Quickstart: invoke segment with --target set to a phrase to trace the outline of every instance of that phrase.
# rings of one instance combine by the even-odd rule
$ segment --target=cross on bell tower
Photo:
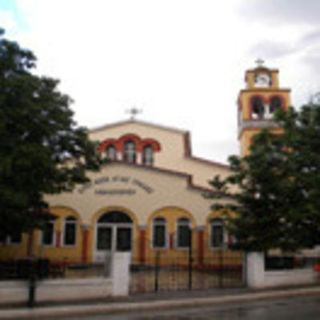
[[[259,58],[254,62],[256,63],[258,68],[261,67],[263,67],[263,65],[265,61],[263,59]]]

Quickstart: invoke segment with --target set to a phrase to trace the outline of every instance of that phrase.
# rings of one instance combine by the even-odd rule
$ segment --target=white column
[[[263,288],[264,286],[265,269],[264,258],[264,254],[259,252],[251,252],[247,254],[247,283],[248,287],[253,288]]]
[[[112,261],[111,276],[113,284],[113,289],[112,296],[126,296],[129,294],[130,272],[131,252],[114,252],[112,256]]]
[[[136,163],[138,164],[142,164],[142,153],[141,152],[137,152],[136,155]]]

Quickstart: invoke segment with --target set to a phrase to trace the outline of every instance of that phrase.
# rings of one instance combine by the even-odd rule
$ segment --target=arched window
[[[112,211],[103,214],[97,221],[97,233],[96,248],[101,251],[105,250],[118,251],[130,251],[132,246],[132,232],[133,220],[126,214],[122,212],[118,211]]]
[[[106,149],[106,155],[107,159],[111,161],[115,161],[116,159],[116,149],[113,145],[109,145]]]
[[[166,221],[165,219],[161,217],[158,217],[153,220],[152,240],[152,244],[153,248],[164,248],[167,246],[166,235]]]
[[[131,223],[133,222],[131,218],[126,214],[122,212],[118,211],[112,211],[107,213],[106,213],[101,216],[98,221],[98,223]]]
[[[210,247],[213,248],[224,248],[226,244],[226,233],[224,225],[223,220],[219,218],[215,218],[210,220],[210,226],[209,224],[210,230]]]
[[[251,99],[252,111],[252,118],[255,119],[262,119],[264,118],[264,114],[265,110],[264,109],[264,105],[262,99],[263,98],[258,97],[254,97]]]
[[[179,218],[177,222],[177,240],[176,244],[178,248],[189,248],[189,247],[191,243],[191,237],[190,220],[187,218]]]
[[[269,107],[270,114],[272,114],[278,110],[278,109],[282,107],[282,102],[280,97],[276,96],[275,96],[271,98],[270,103],[270,109]]]
[[[135,163],[136,161],[136,146],[134,141],[130,140],[129,140],[124,143],[124,161],[128,163]]]
[[[77,226],[77,222],[76,218],[72,216],[69,216],[65,218],[64,223],[63,242],[63,245],[66,246],[72,246],[76,245],[76,236]]]
[[[143,148],[143,164],[150,166],[154,165],[153,164],[153,153],[154,151],[152,146],[150,145],[148,145]]]

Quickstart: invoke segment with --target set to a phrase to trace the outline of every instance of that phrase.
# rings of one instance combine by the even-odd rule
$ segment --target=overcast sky
[[[175,127],[191,131],[193,152],[197,156],[225,162],[229,154],[238,154],[236,101],[239,90],[244,87],[244,73],[246,69],[254,67],[254,61],[259,57],[266,61],[266,66],[280,69],[280,86],[292,88],[292,104],[298,106],[309,99],[310,95],[320,90],[320,0],[232,0],[224,1],[200,0],[0,0],[0,26],[5,27],[7,37],[19,41],[21,45],[34,51],[38,59],[38,73],[61,79],[60,90],[74,98],[73,110],[78,123],[90,128],[130,118],[124,111],[134,106],[144,110],[138,119]]]

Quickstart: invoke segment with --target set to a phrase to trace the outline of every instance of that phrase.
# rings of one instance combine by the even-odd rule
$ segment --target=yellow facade
[[[132,259],[141,263],[152,263],[158,254],[167,259],[186,259],[190,250],[185,246],[178,246],[178,219],[185,219],[192,234],[192,251],[194,263],[201,265],[208,259],[226,259],[233,257],[233,264],[241,265],[241,253],[231,250],[232,237],[227,234],[225,225],[220,239],[215,239],[213,221],[217,218],[223,218],[220,212],[213,212],[210,208],[213,201],[204,197],[204,193],[211,191],[208,180],[219,174],[223,179],[231,173],[227,165],[194,157],[191,153],[190,138],[189,132],[134,120],[130,120],[97,128],[90,132],[90,138],[101,142],[99,151],[107,155],[107,148],[112,146],[115,157],[111,163],[105,166],[98,172],[87,173],[92,183],[76,187],[72,192],[46,196],[45,200],[50,204],[50,212],[57,216],[53,224],[51,245],[43,245],[43,233],[37,230],[31,235],[24,233],[20,244],[0,243],[0,259],[14,259],[32,254],[39,257],[48,258],[52,261],[69,264],[81,262],[89,263],[103,261],[108,251],[117,250],[121,237],[127,237],[130,245],[127,249],[132,252]],[[252,97],[259,97],[266,108],[270,108],[269,103],[272,97],[280,97],[283,109],[290,105],[290,89],[279,89],[278,71],[260,67],[246,72],[247,88],[240,91],[238,103],[239,136],[241,155],[247,154],[254,135],[263,128],[272,126],[272,118],[253,118]],[[160,247],[154,247],[155,218],[162,218],[164,222],[165,241]],[[67,218],[71,218],[70,222],[75,229],[73,245],[65,245]],[[126,142],[134,146],[133,160],[128,160],[126,152]],[[152,147],[152,163],[145,163],[145,147]],[[126,222],[108,220],[112,214],[125,216]],[[223,204],[231,200],[219,199],[217,203]],[[281,132],[281,128],[273,127],[273,133]],[[216,240],[222,243],[216,246]]]

